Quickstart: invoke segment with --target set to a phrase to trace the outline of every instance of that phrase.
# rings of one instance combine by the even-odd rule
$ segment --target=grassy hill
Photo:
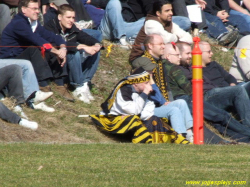
[[[92,82],[94,86],[92,90],[94,96],[96,100],[90,104],[86,104],[80,101],[73,103],[63,100],[55,91],[53,96],[45,102],[49,105],[53,107],[57,110],[53,113],[48,113],[41,111],[24,108],[24,110],[30,120],[38,122],[39,126],[38,131],[33,131],[19,126],[15,124],[11,124],[0,120],[0,142],[32,142],[55,143],[82,143],[113,142],[116,141],[97,130],[89,118],[78,118],[78,115],[87,114],[98,114],[100,111],[100,104],[106,99],[113,88],[120,79],[128,74],[130,70],[130,66],[128,62],[129,51],[123,50],[116,46],[113,46],[110,55],[106,58],[107,48],[102,52],[98,70],[93,79]],[[227,71],[231,65],[233,50],[226,52],[222,51],[220,46],[213,43],[212,46],[214,54],[214,60],[218,61]],[[9,99],[5,99],[4,103],[11,108],[13,103]],[[107,47],[110,43],[105,43]]]

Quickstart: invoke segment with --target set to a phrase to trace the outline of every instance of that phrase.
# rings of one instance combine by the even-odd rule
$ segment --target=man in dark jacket
[[[67,50],[65,45],[65,41],[59,36],[55,35],[54,33],[50,32],[43,28],[37,20],[40,9],[39,8],[38,0],[20,0],[19,5],[19,14],[17,14],[4,30],[2,34],[1,43],[2,47],[0,51],[0,58],[10,58],[25,59],[31,61],[35,71],[39,84],[41,91],[50,91],[48,84],[48,80],[53,77],[56,84],[57,84],[56,89],[59,93],[63,97],[68,100],[73,101],[72,97],[67,91],[63,84],[63,77],[67,76],[66,67],[64,67],[66,60],[66,54]],[[59,46],[60,48],[53,47],[52,44],[55,44],[55,46]]]
[[[88,85],[88,82],[90,82],[96,71],[99,63],[101,45],[98,40],[95,39],[84,32],[78,29],[74,24],[75,13],[73,9],[70,5],[64,4],[59,7],[58,12],[58,19],[57,17],[46,24],[45,28],[57,34],[62,36],[66,42],[68,51],[67,56],[67,65],[69,72],[69,79],[71,84],[75,86],[76,90],[72,93],[76,98],[86,103],[90,103],[90,100],[94,99],[90,92]]]

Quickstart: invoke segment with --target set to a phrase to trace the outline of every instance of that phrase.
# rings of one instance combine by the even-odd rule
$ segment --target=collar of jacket
[[[14,17],[17,19],[24,19],[30,26],[30,21],[29,23],[28,17],[26,17],[23,13],[19,13]]]

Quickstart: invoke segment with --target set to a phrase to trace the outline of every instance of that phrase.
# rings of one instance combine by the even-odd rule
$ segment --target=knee
[[[22,69],[19,65],[13,64],[12,65],[6,66],[6,71],[13,72],[10,74],[15,75],[22,75]]]
[[[20,62],[17,62],[22,66],[23,70],[33,71],[33,67],[30,61],[26,60],[20,60]]]
[[[237,93],[238,96],[242,95],[243,96],[247,96],[247,93],[245,88],[241,86],[236,86],[237,91],[238,95]]]
[[[107,5],[105,10],[111,10],[111,9],[115,11],[120,11],[121,13],[121,4],[119,0],[110,0],[108,4]],[[113,14],[112,16],[114,16]]]
[[[181,113],[179,109],[180,108],[174,107],[172,107],[170,112],[169,113],[170,118],[172,116],[176,116],[181,117]]]
[[[187,102],[183,99],[179,99],[174,101],[180,106],[187,107]]]

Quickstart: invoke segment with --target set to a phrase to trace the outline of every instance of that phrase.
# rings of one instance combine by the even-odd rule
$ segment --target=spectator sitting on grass
[[[185,139],[182,135],[178,134],[175,138],[175,140],[168,136],[169,130],[168,126],[159,120],[160,118],[154,116],[154,112],[155,106],[154,102],[148,100],[148,97],[153,90],[149,82],[150,78],[150,74],[141,67],[137,69],[130,75],[121,80],[116,86],[106,101],[101,105],[102,109],[101,115],[90,115],[96,124],[104,130],[111,133],[118,134],[124,134],[130,131],[134,131],[133,143],[161,143],[172,142],[184,144],[189,144],[190,142]]]
[[[61,35],[64,39],[68,47],[67,54],[67,65],[69,77],[70,84],[76,88],[73,92],[74,97],[86,103],[90,103],[90,100],[95,100],[91,93],[88,85],[93,77],[97,69],[99,63],[100,55],[100,50],[102,46],[99,41],[80,30],[74,25],[75,13],[73,9],[70,5],[64,4],[59,7],[58,13],[58,17],[48,22],[45,26],[46,29],[51,31],[58,35]]]

